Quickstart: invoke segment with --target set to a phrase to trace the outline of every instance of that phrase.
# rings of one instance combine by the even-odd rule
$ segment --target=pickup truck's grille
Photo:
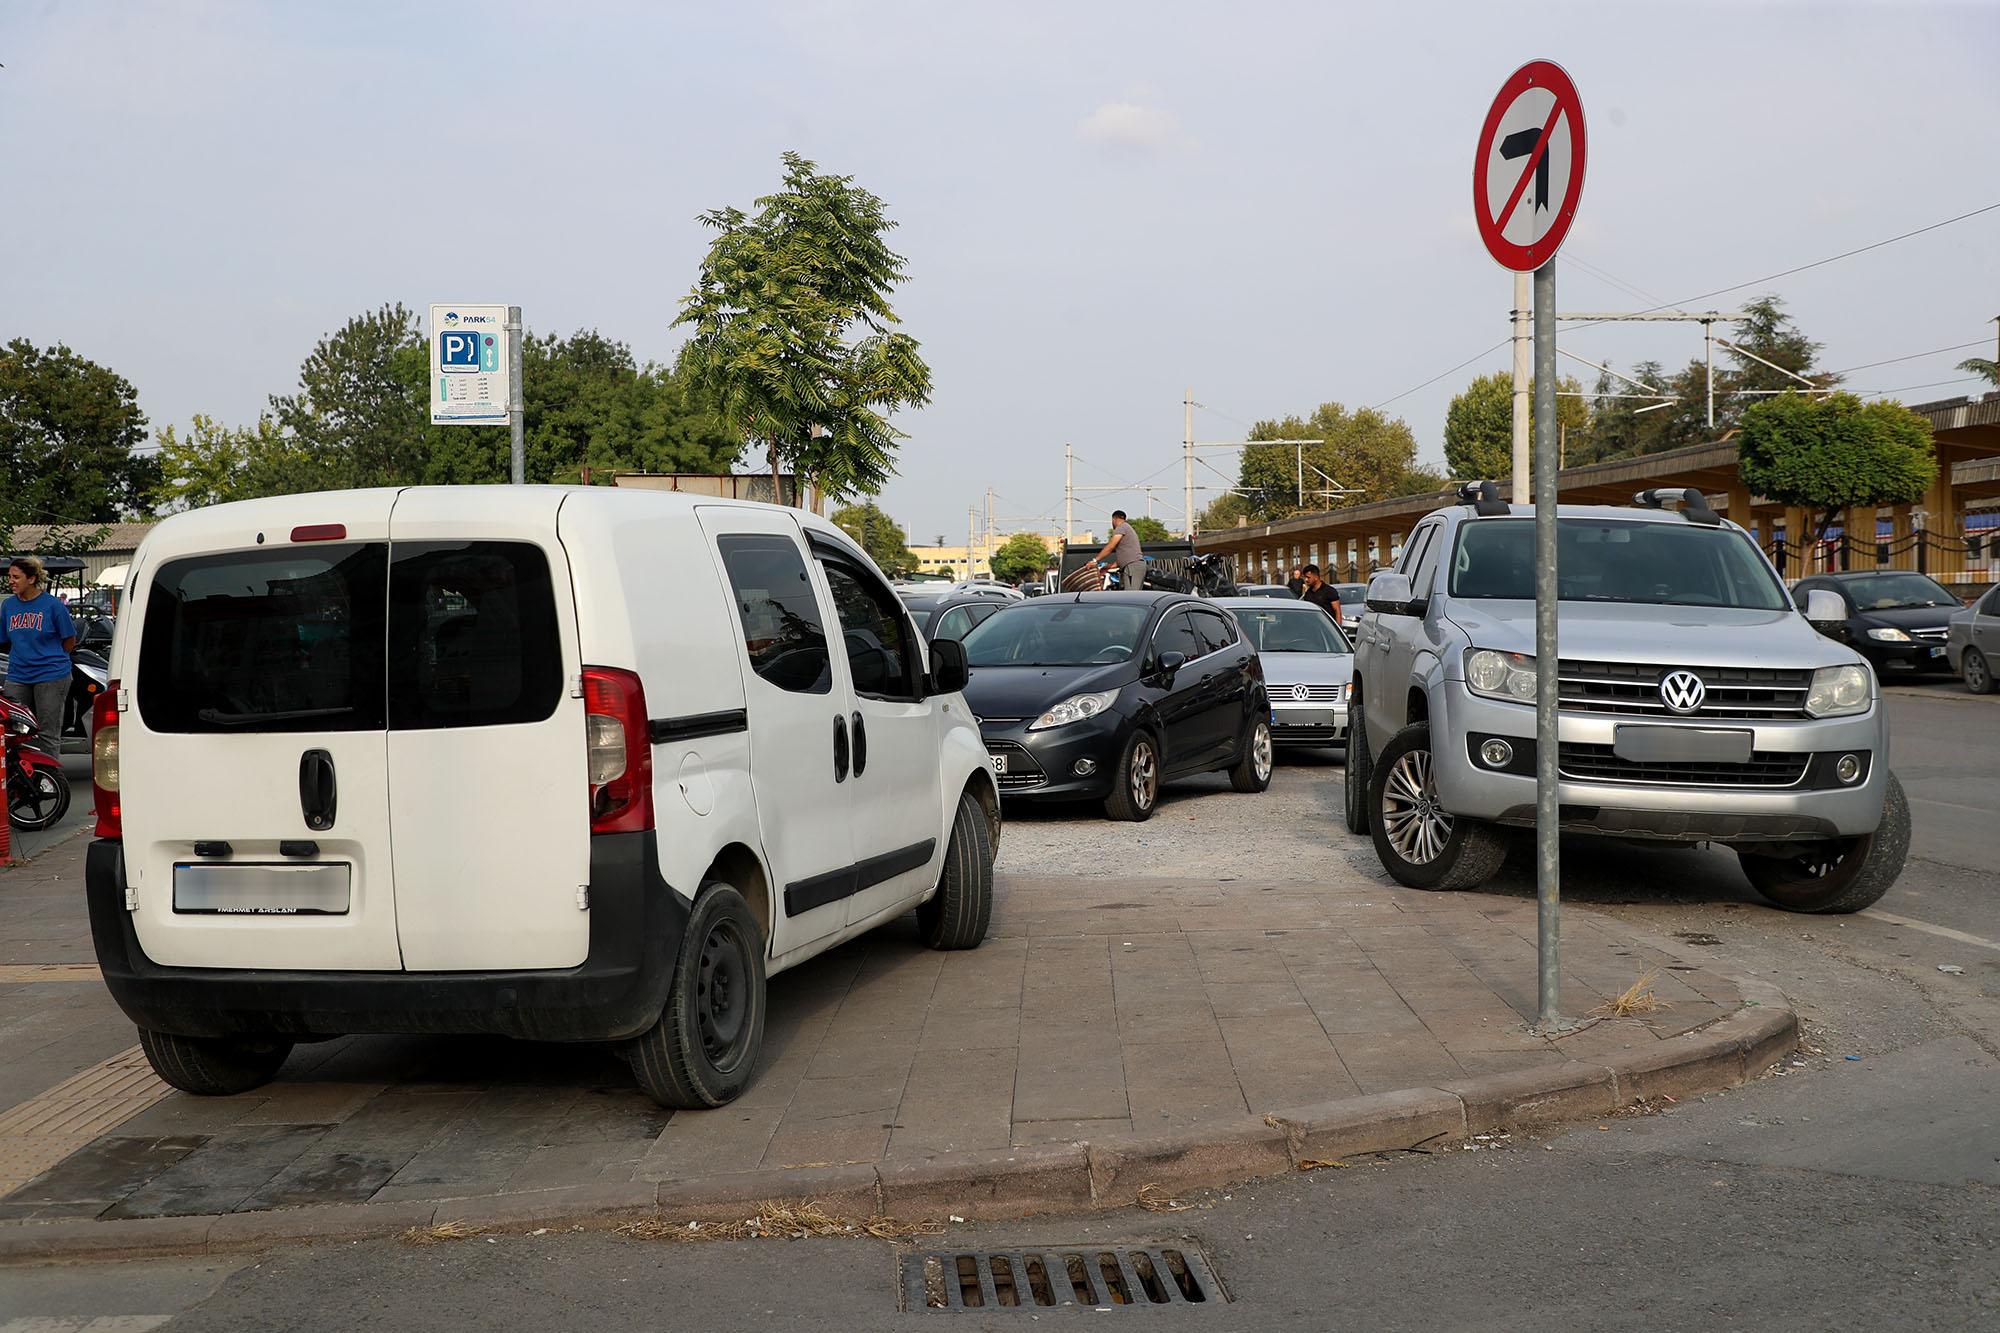
[[[1611,745],[1576,743],[1560,744],[1558,766],[1562,776],[1581,781],[1627,782],[1651,785],[1707,787],[1790,787],[1803,781],[1811,758],[1810,754],[1787,752],[1753,752],[1748,763],[1682,762],[1634,762],[1617,757]]]
[[[1702,719],[1721,718],[1776,720],[1805,718],[1804,703],[1811,687],[1812,671],[1756,668],[1664,665],[1562,660],[1559,664],[1559,706],[1563,711],[1638,716],[1685,716]],[[1702,680],[1707,695],[1695,714],[1676,714],[1666,706],[1659,693],[1660,680],[1676,670],[1690,670]]]

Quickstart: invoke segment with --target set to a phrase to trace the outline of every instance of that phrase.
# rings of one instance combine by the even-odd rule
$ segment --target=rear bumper
[[[123,1012],[142,1028],[189,1037],[270,1034],[305,1037],[366,1033],[495,1034],[533,1040],[566,1041],[616,1040],[636,1036],[657,1021],[666,1001],[688,913],[687,900],[661,880],[654,831],[591,838],[590,944],[586,960],[575,968],[528,971],[462,972],[334,972],[162,967],[145,956],[124,905],[126,883],[122,843],[99,838],[89,846],[86,865],[86,894],[97,957],[106,985]]]

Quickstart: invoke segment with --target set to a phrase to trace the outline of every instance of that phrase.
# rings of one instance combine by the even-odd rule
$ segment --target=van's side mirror
[[[1834,635],[1847,619],[1844,601],[1839,594],[1829,589],[1820,588],[1810,590],[1806,593],[1804,616],[1817,629],[1826,634]]]
[[[1367,609],[1380,614],[1422,616],[1427,608],[1426,600],[1413,599],[1409,577],[1401,572],[1389,571],[1375,575],[1369,582],[1366,601]]]
[[[955,693],[961,691],[969,680],[969,668],[963,644],[955,640],[941,639],[930,644],[931,661],[929,694]]]
[[[1188,660],[1186,653],[1178,651],[1168,651],[1159,656],[1156,666],[1157,672],[1166,687],[1171,687],[1178,671]]]

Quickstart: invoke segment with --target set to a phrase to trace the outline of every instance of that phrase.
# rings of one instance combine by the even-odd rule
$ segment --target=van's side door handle
[[[836,783],[844,781],[848,773],[850,753],[850,744],[846,717],[837,716],[834,720],[834,736],[833,749]]]
[[[864,771],[867,763],[867,741],[863,716],[859,711],[852,714],[852,729],[853,739],[852,768],[854,776],[858,779]]]
[[[301,758],[299,773],[299,789],[302,812],[307,827],[315,831],[326,831],[334,825],[337,805],[337,790],[333,760],[329,752],[322,749],[305,751]]]

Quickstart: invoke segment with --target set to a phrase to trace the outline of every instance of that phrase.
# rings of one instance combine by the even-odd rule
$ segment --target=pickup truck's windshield
[[[1741,532],[1728,528],[1638,520],[1560,518],[1556,537],[1559,600],[1706,606],[1782,611],[1790,606],[1786,594],[1758,552]],[[1534,527],[1532,518],[1473,519],[1460,527],[1450,569],[1449,593],[1457,599],[1532,599],[1534,595]]]

